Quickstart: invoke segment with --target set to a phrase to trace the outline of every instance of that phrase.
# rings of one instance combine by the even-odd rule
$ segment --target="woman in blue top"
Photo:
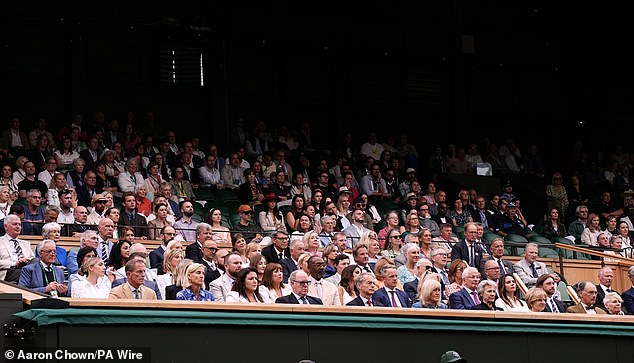
[[[418,298],[419,300],[412,305],[412,308],[419,308],[442,309],[447,309],[447,305],[442,302],[441,296],[441,285],[437,278],[431,276],[426,279],[420,281],[423,283],[419,283],[419,289]]]
[[[186,268],[186,279],[183,290],[179,291],[176,295],[176,300],[199,301],[214,301],[214,297],[212,293],[204,289],[203,290],[205,271],[205,266],[199,263],[193,263]]]

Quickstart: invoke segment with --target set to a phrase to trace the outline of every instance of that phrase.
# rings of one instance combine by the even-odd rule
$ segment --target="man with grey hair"
[[[196,241],[188,245],[185,250],[185,258],[191,259],[194,263],[201,263],[203,256],[202,245],[205,240],[212,239],[213,232],[212,227],[210,224],[203,222],[196,225]]]
[[[619,293],[611,288],[614,277],[614,273],[611,267],[605,266],[598,271],[598,276],[599,284],[595,287],[597,287],[597,295],[596,306],[597,306],[607,311],[607,309],[604,304],[603,301],[607,293],[614,292],[618,294]]]
[[[80,234],[79,239],[80,244],[79,248],[88,247],[94,248],[96,250],[98,246],[99,242],[98,235],[96,231],[92,230],[87,230]],[[68,255],[66,261],[66,267],[70,275],[74,274],[78,272],[78,268],[77,257],[78,250],[72,248]]]
[[[64,273],[62,269],[54,265],[56,258],[56,245],[54,241],[48,239],[44,239],[39,243],[38,248],[39,258],[37,262],[24,266],[21,270],[18,284],[42,293],[49,294],[54,297],[67,295],[68,285],[64,283]]]
[[[516,272],[527,288],[534,287],[539,276],[549,273],[544,263],[536,261],[538,256],[538,245],[534,243],[529,243],[525,245],[524,258],[513,265],[514,274]]]
[[[319,298],[308,295],[309,289],[311,282],[307,273],[302,270],[297,270],[292,272],[289,278],[292,290],[291,294],[277,298],[274,303],[293,304],[320,305],[324,304]]]
[[[631,282],[632,287],[629,289],[623,292],[622,296],[623,300],[623,305],[626,311],[626,313],[631,315],[634,314],[634,266],[631,266],[628,270],[627,274]]]
[[[14,214],[8,214],[4,220],[4,228],[6,233],[0,239],[0,279],[11,282],[17,282],[21,273],[21,269],[35,257],[28,241],[22,240],[18,238],[22,229],[21,221],[20,217]]]
[[[298,269],[298,260],[300,256],[304,253],[305,249],[305,245],[302,239],[297,236],[292,235],[293,238],[290,244],[290,256],[282,259],[277,262],[282,265],[283,275],[284,282],[287,282],[292,272]]]
[[[583,281],[576,284],[577,290],[580,300],[581,301],[577,304],[568,308],[566,312],[570,313],[597,314],[607,314],[606,311],[600,308],[595,305],[597,297],[597,290],[596,286],[592,283],[588,281]]]
[[[285,230],[277,230],[271,234],[271,238],[272,242],[270,245],[263,248],[261,254],[266,258],[268,263],[279,263],[282,259],[290,257],[289,241],[289,237]]]
[[[397,288],[398,281],[398,275],[396,266],[392,265],[385,265],[379,272],[383,278],[384,286],[373,293],[372,298],[376,304],[388,307],[400,307],[407,308],[411,307],[411,300],[405,292]]]
[[[480,280],[480,273],[476,268],[469,266],[463,270],[462,276],[463,282],[463,289],[453,293],[449,296],[450,308],[453,309],[457,309],[468,310],[473,306],[481,303],[477,293],[476,289]]]
[[[324,247],[332,243],[335,232],[334,231],[336,225],[336,221],[334,216],[329,215],[325,215],[320,218],[320,223],[322,227],[322,231],[318,234],[319,238],[321,247]]]
[[[373,274],[364,272],[359,275],[356,281],[356,286],[359,291],[359,295],[354,299],[346,304],[348,306],[383,306],[379,301],[375,301],[372,297],[376,289],[376,279]]]

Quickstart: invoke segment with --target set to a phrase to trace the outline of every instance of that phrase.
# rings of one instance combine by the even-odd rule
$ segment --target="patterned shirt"
[[[202,289],[199,290],[198,299],[196,299],[195,295],[191,289],[192,288],[186,288],[186,289],[179,291],[176,296],[176,300],[197,301],[214,301],[214,297],[212,293],[206,290]]]

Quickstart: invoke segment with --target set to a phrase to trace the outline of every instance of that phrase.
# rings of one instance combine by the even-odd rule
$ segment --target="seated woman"
[[[400,255],[401,253],[402,240],[401,233],[398,226],[388,231],[386,235],[385,248],[380,254],[385,258],[389,258],[393,259]]]
[[[171,194],[177,198],[179,202],[186,200],[192,201],[196,200],[196,196],[189,180],[184,179],[184,169],[180,166],[175,166],[173,174],[172,172],[173,179],[169,181],[171,188]]]
[[[314,231],[310,231],[305,233],[303,237],[305,252],[310,254],[313,256],[322,256],[322,251],[319,251],[320,243],[318,234]]]
[[[451,262],[448,272],[448,277],[450,284],[445,288],[446,298],[448,299],[449,295],[462,289],[462,272],[468,265],[465,261],[456,259]]]
[[[380,245],[377,235],[376,231],[368,231],[361,236],[359,243],[364,244],[367,246],[369,258],[369,263],[375,263],[382,257],[380,253],[381,252]]]
[[[398,275],[399,279],[403,285],[408,282],[413,281],[416,277],[416,264],[420,258],[420,248],[417,244],[413,243],[407,243],[402,249],[406,257],[406,263],[403,265],[397,268]]]
[[[245,265],[249,263],[246,252],[246,247],[247,245],[246,240],[243,234],[241,233],[236,233],[234,236],[232,243],[232,252],[237,252],[242,258],[243,264],[246,264]]]
[[[543,312],[546,306],[547,297],[546,293],[543,289],[539,288],[535,288],[533,287],[526,292],[525,299],[530,313],[531,312]]]
[[[105,276],[106,268],[101,258],[97,257],[90,257],[83,260],[82,270],[86,272],[85,279],[75,282],[72,290],[71,297],[76,298],[94,298],[107,299],[110,293],[112,280]],[[114,277],[111,273],[109,276]]]
[[[167,199],[163,196],[161,195],[156,195],[153,201],[152,208],[152,213],[150,213],[147,217],[147,221],[149,222],[155,219],[156,219],[156,215],[153,210],[155,209],[157,205],[162,204],[164,204],[168,206],[168,213],[166,219],[173,226],[176,220],[171,208],[169,207],[169,203]]]
[[[324,278],[330,277],[336,273],[336,268],[334,262],[335,257],[339,254],[339,249],[337,245],[332,243],[324,247],[322,254],[323,259],[326,264],[326,268],[324,274]]]
[[[188,266],[185,273],[186,277],[185,285],[183,285],[183,289],[176,294],[176,300],[197,301],[214,301],[214,297],[212,293],[207,290],[203,289],[204,285],[205,266],[198,263],[193,263]]]
[[[207,222],[211,225],[214,236],[218,238],[221,243],[228,244],[232,244],[232,239],[230,231],[228,227],[222,225],[222,211],[217,208],[211,208],[208,213]]]
[[[262,202],[265,206],[264,210],[259,212],[258,218],[260,225],[265,232],[272,232],[278,230],[286,230],[282,213],[279,210],[277,206],[277,202],[279,202],[279,198],[273,193],[268,193]]]
[[[150,239],[160,239],[161,234],[161,230],[166,226],[172,226],[173,224],[167,220],[168,212],[168,208],[167,204],[157,204],[154,208],[154,212],[155,218],[149,221],[148,224]]]
[[[447,305],[442,302],[441,284],[437,279],[429,278],[421,282],[423,283],[419,284],[418,301],[413,304],[411,308],[448,309]]]
[[[256,269],[258,283],[261,283],[264,275],[265,269],[267,264],[266,257],[260,254],[258,254],[253,256],[253,257],[249,259],[249,266]]]
[[[582,232],[580,239],[583,244],[591,246],[597,246],[597,236],[602,232],[600,222],[600,216],[594,213],[590,213],[588,217],[588,221],[586,226]]]
[[[607,292],[603,300],[604,306],[606,307],[608,314],[613,315],[625,315],[621,308],[623,300],[619,294],[615,292]]]
[[[565,226],[560,219],[560,214],[558,208],[551,208],[545,221],[543,230],[541,234],[545,237],[551,239],[554,237],[566,237],[568,234]]]
[[[340,282],[338,288],[339,296],[341,300],[341,305],[345,305],[349,302],[353,300],[358,296],[359,292],[356,285],[356,280],[362,272],[361,266],[356,265],[350,265],[343,269]]]
[[[261,284],[258,289],[263,300],[270,303],[274,302],[277,298],[288,295],[293,291],[290,285],[284,284],[283,279],[283,273],[282,266],[278,263],[270,263],[266,265]]]
[[[136,202],[137,208],[137,212],[144,215],[144,216],[148,217],[152,211],[152,201],[147,198],[147,187],[143,184],[139,185],[136,185],[135,190]]]
[[[477,286],[476,291],[481,303],[473,306],[469,309],[474,310],[482,310],[501,311],[503,310],[495,305],[497,285],[494,281],[490,280],[482,280]]]
[[[72,288],[75,282],[85,280],[85,276],[87,275],[87,271],[83,271],[83,261],[91,257],[96,257],[97,255],[96,248],[86,246],[79,249],[76,259],[77,261],[78,271],[69,275],[68,295],[72,296]]]
[[[181,291],[186,283],[187,276],[186,273],[187,267],[194,262],[190,259],[185,258],[178,264],[175,271],[173,271],[172,281],[172,285],[168,285],[165,289],[165,300],[177,300],[177,293]],[[171,241],[168,245],[168,250],[170,250],[170,244],[175,241]],[[184,254],[184,249],[182,251]]]
[[[244,177],[246,181],[240,185],[237,192],[239,198],[242,203],[247,204],[252,207],[258,204],[261,204],[264,198],[264,191],[261,184],[257,183],[256,177],[254,172],[251,168],[244,169]]]
[[[236,279],[233,284],[232,289],[227,295],[226,302],[260,303],[264,303],[265,302],[258,290],[258,286],[257,269],[252,267],[247,267],[240,270]]]
[[[172,249],[166,251],[164,255],[163,266],[164,274],[158,275],[156,281],[160,292],[163,299],[166,299],[165,291],[167,286],[174,284],[174,273],[178,265],[184,258],[184,253],[179,249]]]
[[[250,261],[257,255],[261,255],[262,249],[262,248],[258,242],[254,241],[253,242],[249,242],[246,247],[246,250],[247,260]]]
[[[109,264],[108,269],[113,272],[118,270],[122,268],[128,262],[130,255],[130,248],[133,242],[134,238],[134,230],[130,227],[125,227],[123,232],[124,236],[132,234],[128,238],[132,238],[132,242],[126,239],[122,239],[115,243],[112,248],[110,253],[109,260]]]
[[[504,311],[514,311],[525,312],[529,311],[527,304],[519,298],[519,292],[513,275],[509,274],[505,274],[498,280],[498,289],[500,297],[496,299],[495,306],[500,308]]]

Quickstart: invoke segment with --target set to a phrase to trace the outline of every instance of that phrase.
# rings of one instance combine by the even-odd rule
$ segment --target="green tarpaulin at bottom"
[[[167,310],[127,310],[105,309],[69,309],[33,309],[14,314],[16,316],[36,322],[39,326],[58,324],[82,325],[153,324],[174,324],[178,325],[191,324],[206,325],[285,326],[341,328],[386,329],[402,329],[428,331],[450,331],[454,330],[465,331],[477,331],[493,333],[528,332],[563,334],[606,335],[634,336],[634,325],[630,324],[588,323],[521,320],[452,318],[444,319],[425,317],[375,316],[361,315],[313,314],[299,314],[269,313],[242,311],[189,311]]]

